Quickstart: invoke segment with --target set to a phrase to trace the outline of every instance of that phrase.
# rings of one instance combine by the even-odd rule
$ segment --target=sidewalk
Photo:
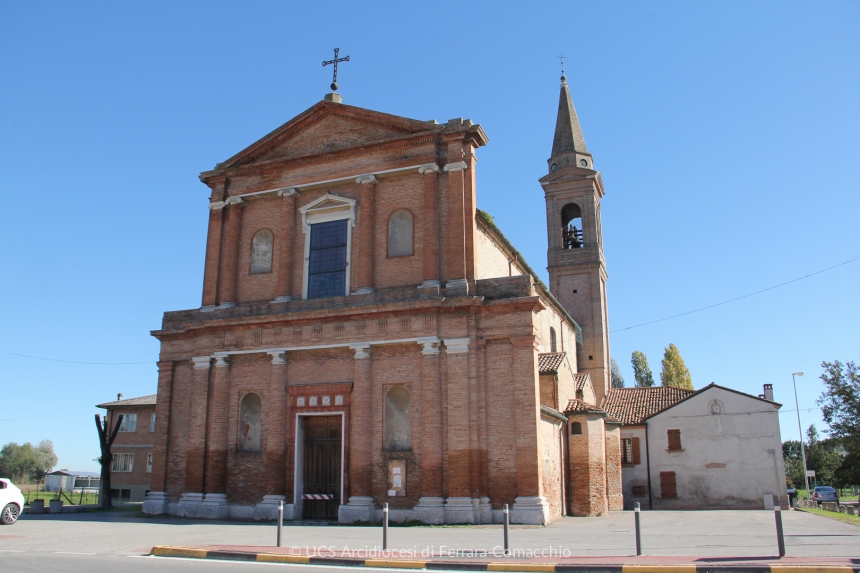
[[[562,572],[569,573],[860,573],[860,558],[790,557],[758,557],[608,556],[529,555],[530,550],[522,550],[510,557],[504,557],[500,547],[488,552],[477,550],[427,550],[395,549],[383,551],[381,547],[365,549],[335,549],[331,547],[268,547],[233,545],[205,545],[197,547],[157,546],[152,548],[151,555],[166,557],[322,565],[359,566],[383,568],[484,571]]]

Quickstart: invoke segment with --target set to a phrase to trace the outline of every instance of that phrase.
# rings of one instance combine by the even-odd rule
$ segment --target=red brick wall
[[[620,434],[620,426],[616,424],[605,424],[606,484],[607,502],[609,511],[622,511],[624,506],[622,480],[621,455]]]

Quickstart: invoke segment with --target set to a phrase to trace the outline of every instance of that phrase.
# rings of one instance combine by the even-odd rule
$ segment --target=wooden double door
[[[342,416],[303,416],[304,428],[304,486],[302,519],[337,520],[340,502],[342,471]]]

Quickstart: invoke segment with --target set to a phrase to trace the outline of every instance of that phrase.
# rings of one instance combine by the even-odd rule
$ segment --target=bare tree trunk
[[[103,423],[99,414],[95,414],[95,421],[99,436],[101,455],[98,460],[101,466],[100,475],[100,487],[99,504],[101,508],[112,508],[111,485],[111,467],[113,457],[110,450],[121,425],[123,419],[123,415],[118,415],[114,429],[108,437],[109,429],[107,415]]]

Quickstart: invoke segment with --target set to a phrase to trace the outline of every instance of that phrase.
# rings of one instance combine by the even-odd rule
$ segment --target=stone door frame
[[[294,520],[301,521],[303,513],[304,465],[304,425],[299,421],[301,417],[322,416],[341,416],[341,436],[340,495],[340,504],[344,505],[345,449],[346,414],[344,410],[337,411],[313,412],[298,412],[295,419],[294,470],[294,511]]]

